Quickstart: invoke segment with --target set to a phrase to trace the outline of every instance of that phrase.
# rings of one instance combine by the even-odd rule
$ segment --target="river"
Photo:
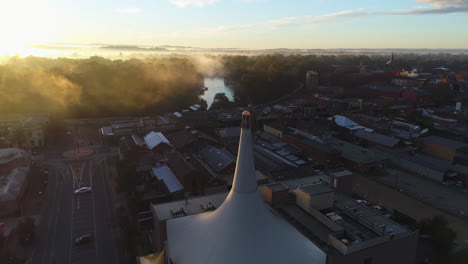
[[[204,79],[204,86],[208,88],[201,97],[203,99],[207,101],[207,104],[208,108],[211,107],[215,94],[220,93],[225,93],[227,97],[230,101],[234,100],[233,96],[234,96],[233,92],[230,87],[225,85],[224,83],[224,79],[222,78],[208,78],[208,77]]]

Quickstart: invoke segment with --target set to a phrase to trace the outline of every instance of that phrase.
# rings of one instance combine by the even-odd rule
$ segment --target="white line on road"
[[[94,193],[96,192],[92,191],[92,198],[93,214],[94,226],[95,242],[94,240],[96,256],[97,263],[99,263],[98,248],[97,249],[98,240],[96,227],[96,219],[95,210]],[[90,183],[92,189],[93,187],[93,183],[91,175],[91,170],[90,173]]]
[[[69,264],[71,264],[72,260],[72,247],[74,242],[73,233],[73,228],[74,210],[74,199],[75,195],[73,193],[72,200],[72,206],[70,207],[71,209],[71,217],[70,234],[70,238],[71,238],[69,250]],[[72,176],[73,178],[73,173]],[[73,190],[74,192],[74,187]]]

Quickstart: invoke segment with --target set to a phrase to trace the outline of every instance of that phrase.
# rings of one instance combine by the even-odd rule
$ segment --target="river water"
[[[224,83],[224,79],[222,78],[208,78],[208,77],[204,79],[204,86],[208,88],[208,90],[200,97],[203,99],[207,101],[208,108],[211,107],[215,94],[220,93],[225,93],[227,97],[230,101],[234,101],[233,96],[234,96],[233,92],[230,87],[225,85]]]

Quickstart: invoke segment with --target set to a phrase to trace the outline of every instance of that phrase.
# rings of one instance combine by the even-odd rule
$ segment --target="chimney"
[[[250,121],[251,119],[251,115],[249,111],[244,111],[242,114],[241,132],[238,153],[236,167],[234,176],[233,187],[233,191],[239,193],[251,193],[257,191],[257,186],[254,163],[252,141],[251,125]]]

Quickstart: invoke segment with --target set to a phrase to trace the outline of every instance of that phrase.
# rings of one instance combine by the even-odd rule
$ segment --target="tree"
[[[208,109],[207,102],[206,100],[202,99],[201,98],[199,104],[201,105],[201,109],[205,110]]]
[[[436,260],[440,261],[440,263],[444,263],[450,256],[451,252],[454,247],[455,243],[456,234],[453,230],[448,227],[448,222],[442,215],[437,215],[432,218],[420,221],[421,232],[427,234],[431,237],[432,248],[435,255]]]
[[[219,109],[229,108],[233,106],[233,104],[234,103],[230,102],[225,93],[218,93],[216,94],[215,94],[213,102],[210,108],[210,110],[214,110]]]

